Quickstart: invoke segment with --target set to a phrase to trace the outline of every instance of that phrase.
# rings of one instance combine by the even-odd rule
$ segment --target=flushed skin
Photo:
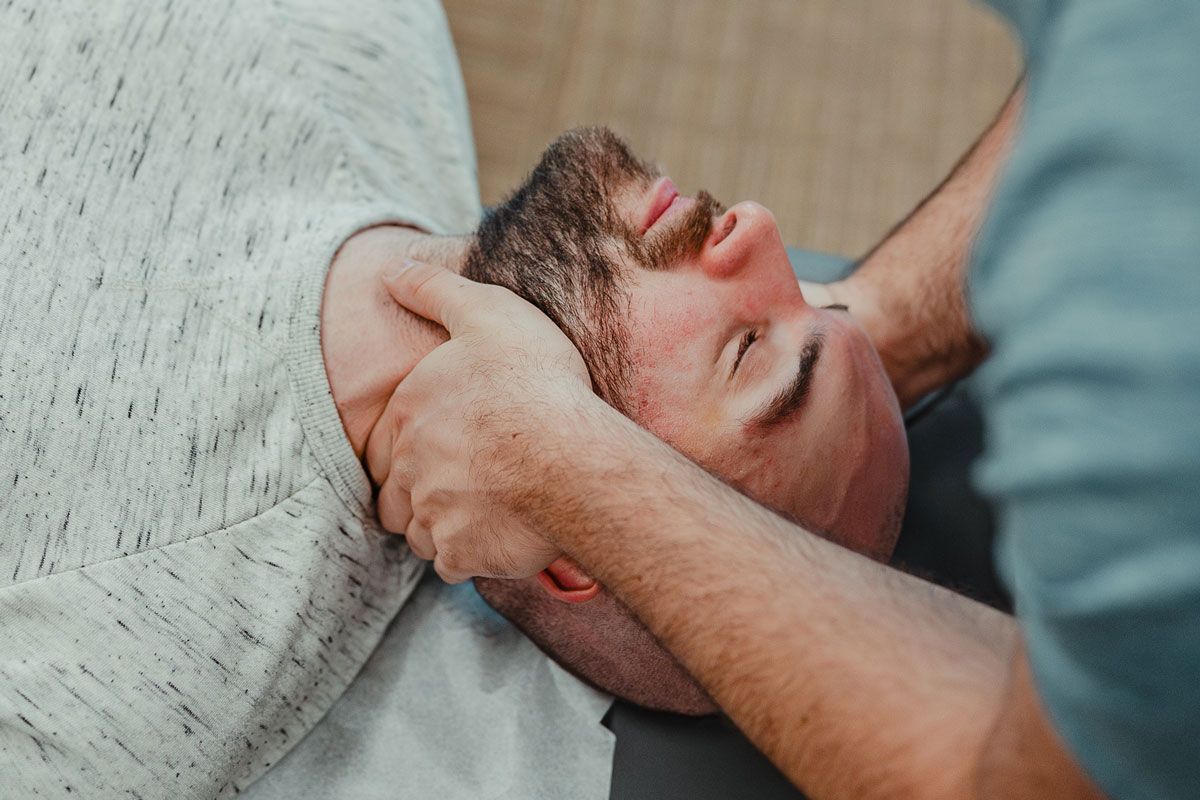
[[[825,541],[744,498],[596,400],[571,368],[573,349],[552,325],[514,298],[432,267],[414,267],[386,279],[395,300],[446,327],[452,338],[418,365],[396,391],[405,400],[405,448],[394,451],[398,480],[380,496],[410,497],[421,547],[450,581],[507,565],[517,571],[541,558],[540,551],[524,552],[521,531],[534,531],[585,565],[633,607],[758,746],[804,791],[828,798],[1095,798],[1101,795],[1064,746],[1036,695],[1020,631],[1007,616]],[[869,259],[856,275],[872,275],[882,266],[890,302],[877,296],[872,306],[900,312],[874,316],[873,341],[914,344],[920,354],[912,374],[953,376],[971,368],[975,346],[938,348],[945,331],[971,332],[960,301],[928,306],[928,296],[961,296],[963,271],[977,218],[1013,133],[1019,100],[1013,98],[990,131],[933,199],[918,210],[891,240],[928,246],[922,268],[894,271],[889,258]],[[464,432],[493,458],[487,471],[470,468],[476,448],[462,446]],[[903,358],[890,358],[895,386],[912,386]],[[932,321],[940,335],[925,336],[923,324]],[[846,297],[871,287],[839,287]]]
[[[568,244],[601,251],[624,282],[602,294],[618,294],[620,336],[608,346],[623,351],[626,370],[606,399],[701,466],[747,494],[834,540],[879,560],[889,557],[899,528],[907,483],[907,445],[894,394],[865,332],[843,307],[820,309],[807,303],[794,277],[773,215],[759,204],[744,201],[725,211],[703,193],[696,199],[680,196],[671,181],[636,159],[607,130],[587,129],[568,133],[552,146],[529,182],[496,212],[509,236],[484,235],[467,261],[467,275],[487,279],[519,270],[520,262],[541,253],[541,240],[525,233],[540,224],[543,237],[561,227]],[[514,582],[477,579],[480,594],[561,662],[598,686],[643,705],[691,714],[713,709],[705,694],[628,609],[571,562],[562,558],[539,576]],[[753,419],[795,381],[799,370],[807,370],[805,397],[768,424]],[[597,377],[589,331],[575,331],[571,313],[549,301],[545,308],[581,349]],[[481,244],[507,262],[492,271]],[[587,180],[596,173],[621,176],[604,184]],[[520,279],[507,278],[509,287],[526,294]],[[819,351],[815,365],[805,365],[804,354]],[[546,209],[572,209],[551,219]],[[601,206],[588,209],[578,194]],[[592,599],[580,597],[589,585]]]

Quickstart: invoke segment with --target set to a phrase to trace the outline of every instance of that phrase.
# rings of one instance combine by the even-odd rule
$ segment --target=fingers
[[[434,562],[435,571],[444,582],[451,584],[461,583],[474,576],[471,573],[449,567],[443,558],[435,557]]]
[[[477,521],[471,527],[472,538],[458,537],[451,541],[449,537],[440,537],[434,562],[435,571],[446,583],[458,583],[477,576],[510,579],[519,579],[536,575],[562,555],[555,546],[526,531],[511,519],[496,528],[493,521]],[[492,530],[489,535],[481,539],[480,532],[486,529]]]
[[[388,531],[404,535],[407,543],[414,554],[425,560],[434,560],[437,552],[430,530],[415,520],[412,512],[410,496],[406,490],[399,488],[397,482],[393,480],[387,482],[380,490],[378,508],[381,525]]]
[[[393,533],[405,534],[409,530],[413,515],[409,492],[401,487],[393,475],[380,488],[377,504],[380,523],[384,529]]]
[[[460,551],[451,544],[444,550],[438,550],[434,559],[434,569],[445,583],[455,584],[463,582],[476,576],[505,578],[514,577],[527,577],[518,574],[512,569],[497,568],[487,554],[470,550]]]
[[[467,279],[440,267],[413,261],[399,261],[385,276],[383,281],[393,299],[401,305],[419,315],[442,325],[452,337],[459,334],[468,319],[467,311],[473,291],[478,285]]]
[[[407,542],[413,553],[424,560],[430,561],[434,560],[437,553],[433,540],[431,531],[424,526],[414,520],[410,523],[408,531],[405,536]]]
[[[432,561],[438,550],[433,544],[433,535],[431,531],[413,518],[413,507],[407,492],[397,486],[395,481],[389,481],[379,488],[379,523],[393,534],[403,534],[408,546],[418,558]]]

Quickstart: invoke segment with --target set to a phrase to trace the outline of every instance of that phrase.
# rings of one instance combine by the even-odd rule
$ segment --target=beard
[[[618,137],[604,127],[568,131],[549,147],[524,183],[483,219],[468,250],[461,274],[473,280],[503,286],[539,308],[569,337],[589,369],[594,391],[616,410],[631,417],[631,362],[629,358],[629,285],[633,269],[662,269],[701,249],[708,237],[720,205],[703,191],[694,205],[649,237],[642,237],[617,207],[617,198],[647,191],[660,172],[653,165],[636,159]],[[593,685],[642,706],[688,714],[710,713],[715,708],[710,698],[625,605],[605,589],[588,603],[568,604],[551,597],[533,580],[475,579],[475,585],[481,596],[564,668]]]
[[[712,229],[713,218],[724,210],[707,192],[700,191],[693,206],[651,237],[641,237],[616,205],[616,197],[648,189],[660,173],[654,165],[636,158],[621,139],[604,127],[570,130],[552,143],[524,183],[485,218],[476,232],[461,273],[472,280],[504,286],[540,309],[569,337],[588,367],[595,393],[627,417],[631,412],[628,319],[630,300],[627,288],[634,267],[652,270],[667,268],[702,248]]]

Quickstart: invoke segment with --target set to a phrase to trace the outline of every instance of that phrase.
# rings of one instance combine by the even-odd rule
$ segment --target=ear
[[[550,595],[563,602],[580,603],[590,600],[598,594],[600,585],[566,557],[561,557],[537,575],[537,579]]]

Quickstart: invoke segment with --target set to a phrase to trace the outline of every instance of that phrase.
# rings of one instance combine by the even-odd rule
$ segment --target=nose
[[[700,255],[700,264],[703,270],[713,278],[724,279],[749,276],[760,271],[777,269],[776,262],[781,254],[786,262],[786,254],[774,215],[766,207],[751,201],[743,201],[731,207],[714,222],[713,233]]]

